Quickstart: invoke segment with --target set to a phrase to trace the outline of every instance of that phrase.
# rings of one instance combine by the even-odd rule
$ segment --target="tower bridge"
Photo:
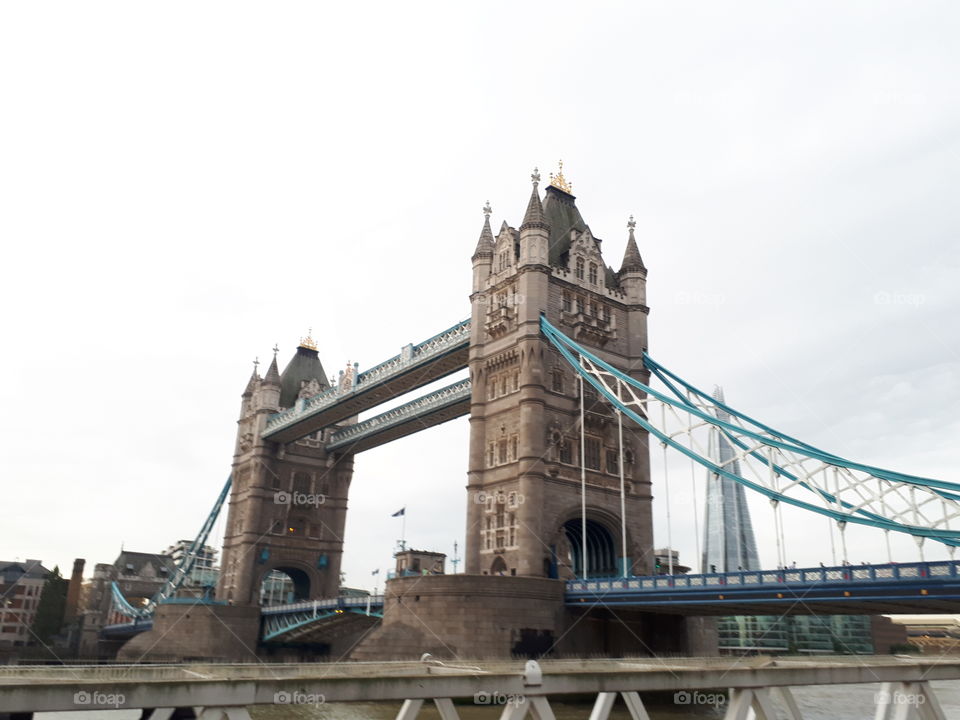
[[[118,594],[117,608],[136,618],[121,657],[167,659],[185,656],[242,659],[285,643],[341,649],[355,659],[406,657],[426,650],[450,657],[469,647],[476,654],[709,652],[714,641],[706,615],[817,612],[832,613],[960,610],[960,579],[954,562],[874,565],[865,570],[844,567],[658,577],[654,569],[651,448],[679,455],[738,489],[766,496],[775,510],[786,504],[828,519],[841,534],[852,523],[886,534],[903,533],[953,549],[960,541],[960,486],[850,462],[773,429],[701,391],[647,354],[647,274],[630,217],[625,254],[617,270],[605,263],[601,241],[586,224],[563,174],[553,177],[542,196],[537,172],[520,228],[503,223],[494,236],[489,203],[472,259],[471,317],[363,372],[355,364],[330,381],[321,365],[316,340],[304,338],[281,373],[276,353],[262,378],[255,369],[242,396],[232,471],[220,500],[228,505],[219,586],[202,614],[174,601],[176,581],[168,583],[148,612],[133,612]],[[344,530],[355,456],[363,451],[469,414],[465,574],[398,578],[388,582],[384,596],[369,601],[339,597]],[[289,575],[296,602],[261,611],[258,589],[274,570]],[[465,368],[469,377],[361,421],[358,416]],[[325,502],[300,504],[290,498],[322,495]],[[777,525],[778,565],[786,565]],[[202,547],[213,521],[209,519],[197,541]]]

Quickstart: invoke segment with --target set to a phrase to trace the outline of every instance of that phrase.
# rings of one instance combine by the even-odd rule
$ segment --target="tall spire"
[[[628,241],[620,270],[620,275],[629,271],[646,271],[637,244],[635,237],[635,231],[636,223],[632,214],[628,221],[627,226],[629,230],[629,236]]]
[[[495,245],[494,238],[490,224],[490,217],[492,209],[488,200],[483,209],[485,218],[483,227],[474,253],[471,259],[476,259],[481,256],[488,256],[492,257]]]
[[[279,348],[276,344],[273,349],[273,358],[266,374],[263,379],[263,384],[272,384],[278,386],[281,384],[281,379],[277,364],[277,355],[279,351]]]
[[[531,176],[533,185],[531,195],[523,221],[520,227],[521,231],[528,228],[548,228],[548,223],[546,222],[538,190],[540,179],[539,171],[536,167]]]

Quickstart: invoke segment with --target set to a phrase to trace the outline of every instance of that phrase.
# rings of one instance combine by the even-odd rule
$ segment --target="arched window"
[[[584,279],[584,274],[585,264],[583,258],[576,258],[576,275],[577,279],[582,280]]]
[[[598,268],[595,263],[591,263],[589,269],[589,281],[591,285],[596,285],[598,280]]]

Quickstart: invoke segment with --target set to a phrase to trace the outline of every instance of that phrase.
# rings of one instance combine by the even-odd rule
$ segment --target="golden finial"
[[[572,194],[572,183],[569,183],[565,178],[563,174],[563,163],[560,159],[558,172],[555,174],[551,173],[550,176],[551,181],[550,185],[560,190],[569,194]]]
[[[315,341],[312,337],[312,327],[308,329],[308,336],[300,338],[300,344],[299,346],[307,349],[317,351],[317,345]]]

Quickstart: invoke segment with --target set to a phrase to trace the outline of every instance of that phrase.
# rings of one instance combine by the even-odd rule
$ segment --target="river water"
[[[873,720],[880,685],[833,685],[793,689],[804,720]],[[257,706],[250,709],[253,720],[393,720],[400,707],[400,703],[343,703],[337,704],[316,704]],[[697,697],[679,697],[680,702],[690,700],[689,704],[676,704],[671,694],[643,698],[652,720],[668,720],[691,719],[710,720],[723,717],[725,710],[725,698],[701,694]],[[37,713],[36,720],[136,720],[140,712],[118,710],[59,713]],[[960,682],[936,682],[932,685],[948,720],[960,720]],[[495,720],[503,708],[492,705],[467,703],[456,706],[461,720]],[[586,719],[590,713],[591,703],[563,703],[552,699],[551,705],[558,720]],[[618,702],[610,716],[616,720],[629,720],[629,712]],[[433,720],[440,716],[428,701],[418,717]],[[913,698],[898,698],[898,701],[911,702]]]

